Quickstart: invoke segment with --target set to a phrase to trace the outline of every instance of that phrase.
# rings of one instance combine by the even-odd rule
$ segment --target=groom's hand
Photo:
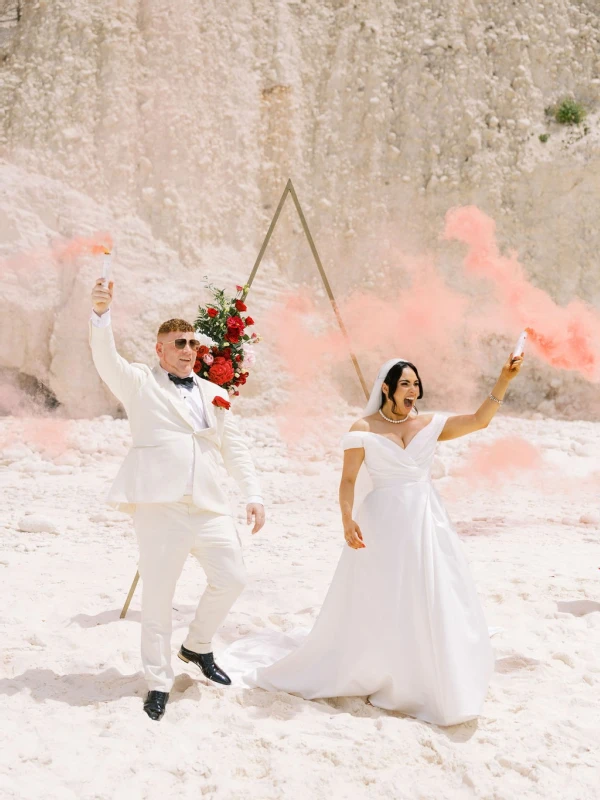
[[[265,520],[265,513],[264,506],[259,503],[249,503],[246,508],[247,514],[247,524],[251,525],[254,519],[254,525],[251,533],[256,534],[264,526]]]
[[[93,309],[99,317],[106,312],[110,306],[113,296],[113,288],[114,284],[111,280],[107,285],[103,278],[96,279],[91,295]]]

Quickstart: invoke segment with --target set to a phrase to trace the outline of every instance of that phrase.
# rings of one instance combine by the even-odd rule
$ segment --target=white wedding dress
[[[353,696],[367,696],[373,706],[400,712],[440,726],[457,724],[480,716],[494,662],[486,621],[460,543],[429,475],[438,437],[447,417],[438,413],[404,448],[385,436],[369,432],[347,432],[342,441],[344,449],[365,448],[365,463],[372,485],[355,518],[361,529],[366,547],[357,551],[345,545],[334,577],[314,627],[301,641],[275,632],[241,639],[224,653],[224,667],[241,676],[245,685],[296,694],[308,699]]]

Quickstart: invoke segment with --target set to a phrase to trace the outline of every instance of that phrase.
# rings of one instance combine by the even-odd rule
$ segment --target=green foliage
[[[550,136],[550,134],[546,133],[539,135],[539,141],[545,144],[548,140]]]
[[[574,99],[566,98],[560,102],[554,111],[554,118],[558,123],[568,125],[577,125],[582,122],[586,115],[586,111],[584,107]]]
[[[208,284],[207,287],[213,296],[213,302],[209,303],[206,307],[199,307],[198,314],[194,324],[195,329],[205,334],[215,341],[223,346],[231,346],[224,341],[227,334],[227,319],[231,316],[239,316],[235,306],[235,297],[228,297],[223,290]],[[208,313],[208,308],[216,309],[219,312],[217,316],[211,317]],[[250,338],[246,336],[244,339],[246,341]]]

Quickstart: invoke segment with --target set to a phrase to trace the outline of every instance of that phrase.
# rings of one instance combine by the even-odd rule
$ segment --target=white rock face
[[[91,259],[70,263],[51,249],[55,240],[109,229],[117,243],[115,321],[119,347],[128,359],[151,360],[154,330],[165,316],[195,314],[204,274],[222,285],[246,279],[287,177],[293,178],[335,291],[340,297],[351,287],[377,287],[386,273],[397,287],[404,279],[398,252],[437,252],[444,214],[451,206],[474,203],[497,221],[501,247],[516,249],[532,280],[561,304],[577,295],[600,307],[597,210],[600,188],[598,105],[600,98],[600,18],[577,0],[546,0],[543,9],[510,2],[458,4],[431,0],[291,3],[243,0],[227,6],[209,2],[107,4],[92,0],[23,3],[23,18],[3,44],[0,146],[3,192],[0,198],[0,248],[11,261],[3,266],[0,367],[39,377],[73,417],[117,412],[117,404],[93,374],[85,334],[90,284],[98,269]],[[286,210],[252,297],[257,317],[279,289],[303,280],[318,287],[315,268],[296,219]],[[528,389],[515,393],[516,406],[541,409],[545,415],[594,416],[597,390],[565,372],[550,390],[550,371],[536,366]],[[571,94],[590,109],[585,126],[567,129],[549,121],[543,109]],[[443,271],[459,284],[460,247],[443,246]],[[467,289],[485,295],[487,286]]]

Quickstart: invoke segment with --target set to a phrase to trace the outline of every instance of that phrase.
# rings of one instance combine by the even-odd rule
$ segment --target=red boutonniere
[[[231,407],[231,403],[227,400],[218,395],[213,398],[212,404],[219,408],[222,408],[227,410]]]

